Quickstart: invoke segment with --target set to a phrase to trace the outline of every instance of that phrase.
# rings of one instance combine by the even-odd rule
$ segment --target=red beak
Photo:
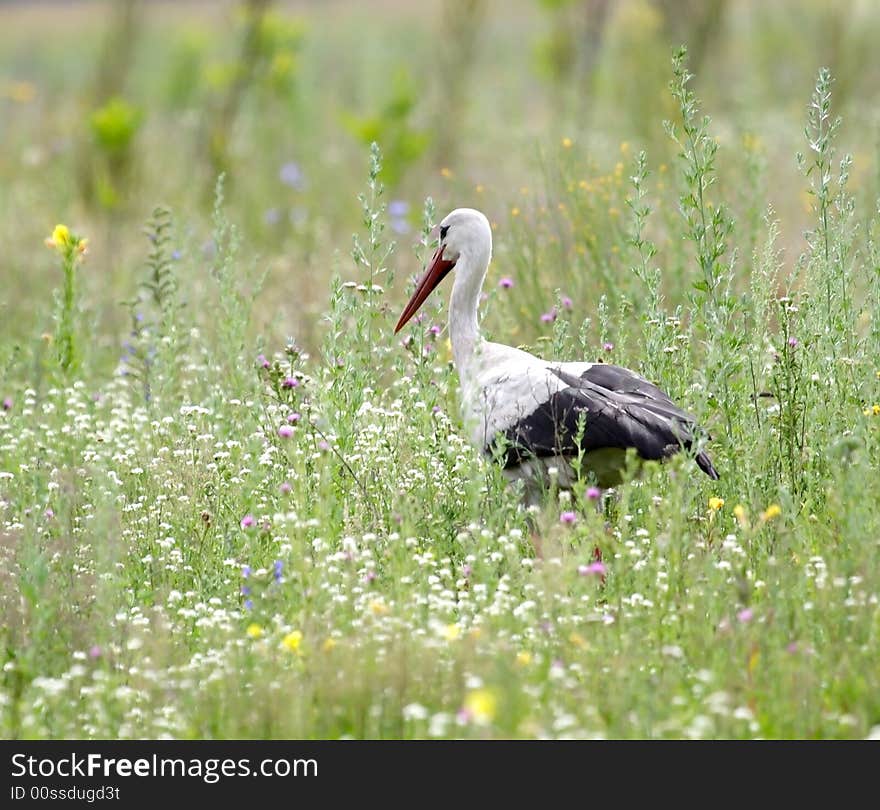
[[[399,332],[418,310],[430,294],[457,263],[443,258],[443,245],[441,245],[435,253],[425,275],[420,282],[406,306],[395,328],[395,333]]]

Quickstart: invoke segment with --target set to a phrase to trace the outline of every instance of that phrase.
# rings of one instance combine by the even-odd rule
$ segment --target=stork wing
[[[612,365],[595,364],[578,377],[558,367],[549,370],[565,383],[565,387],[551,393],[538,408],[504,431],[507,444],[505,460],[508,466],[521,463],[530,457],[554,455],[570,456],[605,448],[634,449],[642,459],[661,460],[683,449],[690,449],[695,439],[695,418],[673,403],[661,389],[629,370]],[[707,455],[701,451],[695,458],[701,469],[714,480],[719,477]]]

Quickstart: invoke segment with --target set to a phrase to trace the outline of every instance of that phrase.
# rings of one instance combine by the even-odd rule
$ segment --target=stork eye
[[[448,231],[449,230],[449,226],[441,226],[439,232],[441,241],[445,239]]]

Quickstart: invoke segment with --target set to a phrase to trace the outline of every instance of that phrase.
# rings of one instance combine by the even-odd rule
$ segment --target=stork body
[[[425,275],[400,318],[396,331],[402,328],[442,279],[454,268],[456,272],[449,308],[449,332],[455,364],[460,377],[463,416],[472,442],[488,454],[500,454],[508,479],[524,479],[530,501],[547,483],[550,468],[556,468],[559,486],[569,487],[575,479],[575,462],[579,458],[581,473],[592,474],[601,487],[619,484],[625,469],[627,450],[632,449],[640,459],[662,460],[682,450],[690,451],[698,433],[694,418],[674,404],[659,388],[632,371],[611,364],[545,361],[519,349],[485,340],[478,327],[478,301],[491,258],[492,242],[491,227],[483,214],[473,209],[455,209],[440,223],[440,245]],[[699,467],[712,479],[719,477],[707,454],[701,450],[694,456]]]

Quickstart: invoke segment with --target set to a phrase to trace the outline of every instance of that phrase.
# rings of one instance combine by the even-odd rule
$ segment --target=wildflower
[[[245,610],[250,611],[253,609],[253,600],[249,598],[244,602],[244,606]]]
[[[409,205],[406,201],[400,200],[394,200],[388,203],[388,213],[390,217],[401,218],[406,216],[409,209]]]
[[[865,416],[876,416],[880,415],[880,404],[873,404],[872,406],[864,409],[863,412]],[[5,401],[4,402],[4,408],[5,406]]]
[[[298,630],[294,630],[284,636],[281,643],[284,648],[293,653],[299,653],[303,636],[302,632]]]
[[[7,396],[3,399],[2,403],[2,407],[4,411],[11,410],[13,406],[13,402],[12,398]]]
[[[515,217],[519,216],[521,210],[517,207],[513,207],[511,210],[511,217]]]
[[[508,289],[514,287],[514,281],[509,277],[502,277],[499,281],[498,286],[504,289]]]
[[[273,577],[276,582],[280,582],[282,578],[283,562],[279,560],[275,560],[273,567]]]
[[[389,611],[388,606],[382,601],[377,599],[372,601],[369,606],[370,610],[374,615],[379,616],[386,615]]]
[[[782,510],[780,506],[774,503],[767,507],[762,514],[762,521],[768,522],[778,517],[782,514]]]
[[[749,608],[745,608],[737,613],[737,618],[740,623],[747,623],[751,621],[754,617],[753,611]]]
[[[286,377],[282,383],[282,388],[291,389],[295,388],[299,386],[299,380],[293,377]]]
[[[572,139],[568,137],[564,137],[562,140],[562,144],[563,148],[568,149],[572,147],[573,143]]]
[[[485,688],[472,690],[466,695],[463,707],[463,712],[467,718],[481,725],[486,725],[494,719],[497,709],[497,698],[494,692]]]
[[[256,524],[256,520],[253,515],[247,513],[241,520],[240,525],[242,529],[246,529],[251,527]]]
[[[289,425],[284,424],[280,426],[277,431],[279,437],[286,439],[291,437],[293,434],[293,428]]]
[[[439,335],[441,331],[441,327],[435,324],[428,328],[428,332],[430,335],[435,336]]]
[[[453,623],[446,625],[442,632],[442,637],[447,641],[451,642],[456,640],[460,637],[461,629],[457,623]]]
[[[556,320],[557,315],[557,311],[554,306],[551,310],[541,315],[541,323],[550,323]]]
[[[325,652],[329,652],[333,650],[337,644],[336,640],[331,637],[327,637],[322,645],[322,650]]]
[[[285,480],[279,487],[280,492],[285,495],[289,494],[292,490],[291,484]]]
[[[451,170],[448,167],[444,167],[440,169],[440,173],[442,177],[447,178],[451,178],[452,174]]]
[[[611,352],[614,348],[614,344],[610,342],[605,342],[603,345],[603,350],[606,352]]]
[[[251,568],[249,565],[246,565],[242,566],[242,577],[246,579],[250,576],[251,572]]]
[[[298,423],[301,419],[301,415],[297,412],[293,412],[287,415],[287,419],[288,423],[293,424]]]
[[[736,519],[741,526],[745,526],[747,522],[746,510],[742,504],[738,504],[733,508],[733,513]]]
[[[77,236],[71,232],[67,226],[62,224],[57,224],[53,230],[52,235],[45,240],[46,246],[57,250],[64,258],[68,260],[76,258],[86,253],[88,245],[88,240]]]
[[[586,495],[589,500],[594,501],[598,500],[601,496],[601,490],[597,487],[591,486],[586,490]]]
[[[724,499],[719,497],[714,496],[709,498],[708,504],[710,511],[718,511],[722,509],[725,503]]]
[[[264,633],[263,629],[258,623],[252,623],[247,627],[246,632],[247,636],[253,639],[258,639],[262,637]]]
[[[578,568],[578,574],[581,576],[595,575],[603,578],[607,572],[606,566],[600,561],[595,561],[587,565],[580,565]]]
[[[562,296],[560,302],[562,307],[569,310],[573,308],[573,302],[571,298],[567,296]]]
[[[296,190],[302,190],[305,186],[303,173],[300,167],[296,162],[290,161],[282,165],[279,174],[279,180],[285,185]]]
[[[532,655],[527,651],[518,651],[516,658],[516,664],[521,667],[527,666],[531,663],[532,659]]]
[[[564,524],[571,525],[575,523],[577,519],[577,514],[573,511],[564,511],[560,516],[560,522]]]
[[[256,359],[257,362],[260,367],[266,369],[270,368],[270,363],[267,359],[264,354],[259,354]]]
[[[329,450],[330,445],[327,441],[323,440],[321,440],[318,444],[318,448],[323,451],[325,451]]]
[[[789,347],[793,349],[797,347],[799,342],[797,338],[793,336],[791,336],[790,338],[789,336],[787,343]]]
[[[88,652],[89,659],[96,660],[102,656],[102,648],[98,645],[92,645]]]

